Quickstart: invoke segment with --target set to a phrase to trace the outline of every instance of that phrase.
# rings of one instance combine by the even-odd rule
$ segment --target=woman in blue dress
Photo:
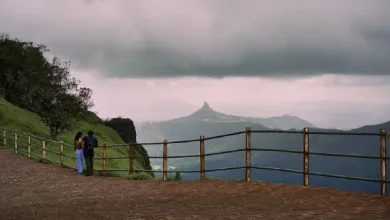
[[[84,161],[83,149],[82,132],[78,132],[75,137],[74,139],[74,143],[76,156],[76,166],[78,175],[82,175],[83,173],[83,159]]]

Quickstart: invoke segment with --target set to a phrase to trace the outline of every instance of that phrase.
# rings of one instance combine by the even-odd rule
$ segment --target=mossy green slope
[[[39,116],[34,113],[25,110],[11,104],[2,98],[0,98],[0,126],[12,130],[18,130],[18,141],[20,141],[18,148],[27,152],[27,144],[28,140],[27,135],[23,135],[21,132],[32,133],[30,134],[50,140],[49,130],[47,126],[40,120]],[[93,130],[99,141],[99,145],[107,144],[107,145],[123,143],[122,139],[115,130],[100,123],[91,123],[80,121],[75,124],[73,130],[59,135],[56,141],[65,141],[64,153],[71,156],[75,156],[73,144],[72,146],[74,136],[77,131],[82,131],[85,135],[89,130]],[[107,157],[124,158],[115,160],[107,159],[107,168],[117,170],[124,169],[128,169],[128,155],[127,146],[119,147],[107,148]],[[53,152],[59,152],[60,147],[58,143],[47,141],[45,141],[47,150],[46,155],[47,159],[58,162],[60,161],[59,155]],[[31,141],[32,142],[31,153],[38,156],[42,156],[42,140],[36,138],[32,138]],[[103,152],[101,147],[96,149],[95,154],[95,164],[94,169],[102,169],[102,162]],[[14,146],[13,140],[14,136],[13,132],[7,131],[7,146],[9,147]],[[64,164],[73,167],[75,166],[75,160],[70,157],[64,157]],[[142,166],[139,160],[134,160],[134,169],[147,169]],[[123,171],[116,171],[115,174],[122,176],[128,176],[127,172]],[[135,152],[135,156],[139,156],[139,152]],[[23,154],[22,150],[19,152]]]

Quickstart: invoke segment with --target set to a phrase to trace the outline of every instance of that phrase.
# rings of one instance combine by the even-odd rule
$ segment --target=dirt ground
[[[69,219],[73,220],[90,219],[194,219],[295,219],[361,219],[390,220],[390,196],[385,196],[321,188],[292,186],[288,185],[253,182],[227,181],[136,181],[111,177],[87,176],[77,176],[75,171],[52,165],[39,163],[16,155],[9,151],[0,150],[0,220],[17,219]]]

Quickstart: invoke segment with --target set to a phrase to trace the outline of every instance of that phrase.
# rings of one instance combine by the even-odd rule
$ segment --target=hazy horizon
[[[287,113],[275,115],[242,115],[238,113],[240,112],[232,113],[220,111],[214,108],[213,107],[211,103],[208,103],[213,110],[220,113],[224,113],[224,114],[237,116],[248,117],[268,118],[275,117],[284,116],[282,115],[296,116],[313,124],[314,126],[322,128],[335,129],[340,129],[345,130],[357,128],[367,125],[372,125],[382,123],[389,121],[390,121],[390,119],[383,121],[379,120],[381,119],[374,120],[370,123],[371,122],[364,124],[358,124],[355,126],[341,126],[337,127],[327,126],[323,126],[316,124],[304,117],[299,117],[301,116],[294,115]],[[131,118],[134,122],[136,124],[148,123],[159,122],[168,121],[170,120],[188,116],[201,108],[202,108],[203,104],[203,102],[201,106],[194,106],[194,109],[182,115],[178,115],[170,117],[160,119],[152,120],[154,119],[138,121]],[[115,118],[113,117],[108,117],[108,119]],[[129,117],[123,116],[120,117],[128,118]],[[116,116],[114,117],[118,117],[120,116]]]
[[[200,108],[206,100],[214,110],[227,114],[255,117],[268,117],[286,114],[297,116],[310,122],[319,127],[346,129],[389,121],[390,101],[387,97],[390,92],[390,13],[390,2],[385,0],[337,0],[325,2],[317,0],[301,0],[297,2],[277,0],[271,2],[258,0],[234,1],[230,0],[196,1],[167,0],[159,2],[147,0],[67,0],[35,0],[33,5],[21,0],[0,0],[0,30],[19,39],[47,45],[50,50],[48,57],[56,56],[71,61],[71,75],[82,81],[81,85],[92,88],[95,105],[92,110],[102,118],[123,116],[138,122],[167,120],[188,115]]]

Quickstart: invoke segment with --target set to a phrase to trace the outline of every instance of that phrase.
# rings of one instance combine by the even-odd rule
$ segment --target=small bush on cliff
[[[140,172],[142,173],[137,173],[133,174],[133,178],[131,179],[136,180],[152,180],[153,178],[152,176],[144,172]]]
[[[180,172],[175,172],[175,175],[174,180],[182,180]]]

